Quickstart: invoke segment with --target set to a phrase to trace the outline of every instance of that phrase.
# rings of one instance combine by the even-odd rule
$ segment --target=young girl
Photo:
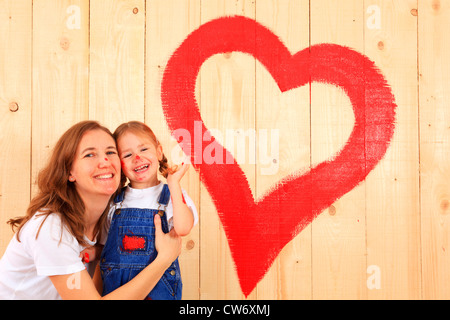
[[[103,294],[107,294],[134,278],[139,272],[155,259],[157,255],[154,244],[154,215],[160,215],[163,231],[167,233],[172,227],[179,236],[186,236],[199,219],[193,202],[180,186],[180,181],[188,169],[188,165],[183,164],[175,169],[169,168],[167,159],[163,153],[162,147],[151,129],[142,122],[132,121],[119,126],[114,133],[122,166],[122,176],[121,185],[124,186],[128,177],[130,183],[120,191],[114,200],[114,204],[110,211],[109,219],[110,223],[108,235],[100,260],[100,266],[103,283]],[[165,272],[161,279],[146,298],[155,300],[177,300],[181,299],[182,287],[179,264],[177,258]],[[158,178],[158,170],[167,180],[167,185],[160,182]]]

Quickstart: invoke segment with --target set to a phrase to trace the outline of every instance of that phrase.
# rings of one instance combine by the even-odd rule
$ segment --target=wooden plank
[[[145,71],[146,77],[145,121],[152,129],[162,144],[165,154],[171,163],[180,164],[183,160],[180,148],[175,140],[171,136],[164,118],[161,100],[161,83],[165,67],[173,52],[189,33],[200,25],[200,0],[190,1],[168,0],[152,0],[146,2],[146,67]],[[200,184],[198,175],[192,167],[182,179],[182,186],[193,200],[199,213],[199,224],[193,229],[189,235],[183,238],[183,248],[179,259],[183,284],[183,299],[199,299],[200,271],[200,228],[202,224],[202,209],[200,205]]]
[[[10,227],[5,222],[11,218],[24,215],[28,206],[30,198],[31,141],[31,64],[32,6],[30,1],[2,0],[0,4],[0,32],[2,39],[0,46],[0,108],[0,125],[2,129],[0,134],[0,257],[2,256],[13,234]]]
[[[254,58],[239,52],[214,55],[204,63],[200,72],[200,108],[203,121],[208,129],[218,129],[224,137],[227,130],[233,130],[239,134],[255,129],[255,62]],[[200,197],[202,211],[201,246],[201,261],[200,268],[202,273],[200,281],[201,299],[243,299],[245,295],[242,294],[226,237],[211,198],[205,187],[202,185]],[[255,18],[255,3],[248,1],[206,0],[201,2],[201,20],[203,24],[212,19],[227,15],[240,15]],[[239,163],[247,178],[254,195],[255,185],[255,165],[248,160]],[[247,297],[254,300],[256,294],[256,290]],[[235,150],[228,150],[236,157]],[[248,150],[248,145],[243,149]]]
[[[366,295],[365,279],[366,275],[365,244],[365,187],[363,183],[342,197],[320,215],[312,224],[312,282],[313,290],[312,295],[314,299],[364,299]],[[313,83],[311,87],[311,155],[312,167],[330,158],[344,146],[353,128],[354,122],[353,110],[348,97],[342,90],[328,85]],[[322,43],[332,43],[347,46],[360,52],[364,50],[363,33],[363,2],[351,0],[339,1],[311,1],[311,45]]]
[[[119,124],[132,120],[144,121],[144,62],[145,52],[144,48],[145,36],[145,0],[139,0],[105,0],[90,0],[90,68],[89,91],[89,117],[99,121],[113,131]]]
[[[424,299],[450,299],[450,289],[448,285],[450,279],[450,258],[449,254],[450,232],[450,121],[450,114],[448,103],[450,96],[450,39],[448,33],[450,22],[448,18],[450,11],[450,1],[419,1],[419,16],[419,66],[420,162],[421,184],[420,197],[421,201],[422,249],[422,283]]]
[[[88,101],[89,19],[89,0],[63,0],[59,1],[43,0],[33,2],[33,83],[32,138],[32,169],[33,183],[40,169],[44,166],[50,151],[63,132],[67,130],[72,124],[88,118]]]
[[[415,0],[396,2],[382,0],[378,1],[371,0],[365,2],[366,7],[381,11],[381,29],[365,27],[365,52],[382,71],[391,87],[397,103],[396,126],[393,139],[385,157],[368,177],[366,185],[367,243],[367,265],[379,268],[381,279],[379,289],[371,287],[368,291],[368,299],[420,299],[420,227],[418,157],[417,58],[417,17],[411,13],[417,4]],[[370,19],[371,13],[366,13],[366,18]]]
[[[256,198],[261,197],[271,185],[295,171],[307,171],[310,167],[310,120],[309,85],[283,93],[279,89],[274,80],[264,67],[258,62],[256,66],[256,129],[257,135]],[[257,287],[257,299],[311,299],[311,227],[307,227],[292,241],[281,252],[271,268]],[[256,5],[256,20],[273,31],[284,43],[293,54],[309,46],[309,1],[287,0],[257,0]],[[261,139],[263,130],[267,133],[267,141]],[[275,137],[272,133],[277,133],[279,138],[274,141]],[[262,150],[271,150],[263,153]]]

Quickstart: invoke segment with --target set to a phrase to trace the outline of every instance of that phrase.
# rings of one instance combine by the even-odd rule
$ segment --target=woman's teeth
[[[96,176],[96,179],[109,179],[113,177],[113,174],[106,174],[102,175]]]

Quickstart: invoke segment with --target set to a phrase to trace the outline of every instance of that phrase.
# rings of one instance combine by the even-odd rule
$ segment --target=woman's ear
[[[70,173],[68,180],[71,182],[75,182],[76,181],[75,177],[71,174]]]

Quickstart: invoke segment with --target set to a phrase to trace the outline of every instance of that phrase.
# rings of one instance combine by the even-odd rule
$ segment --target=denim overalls
[[[101,254],[100,265],[103,283],[103,295],[106,295],[132,279],[142,270],[156,258],[157,254],[155,247],[155,236],[154,215],[159,214],[161,217],[161,225],[164,233],[168,232],[168,225],[165,210],[170,198],[170,192],[167,184],[164,184],[163,189],[158,199],[159,209],[121,208],[121,203],[124,199],[125,187],[115,199],[116,207],[111,223],[106,243]],[[160,280],[149,294],[146,299],[159,300],[180,300],[182,292],[182,284],[178,259],[176,259],[166,271]]]

